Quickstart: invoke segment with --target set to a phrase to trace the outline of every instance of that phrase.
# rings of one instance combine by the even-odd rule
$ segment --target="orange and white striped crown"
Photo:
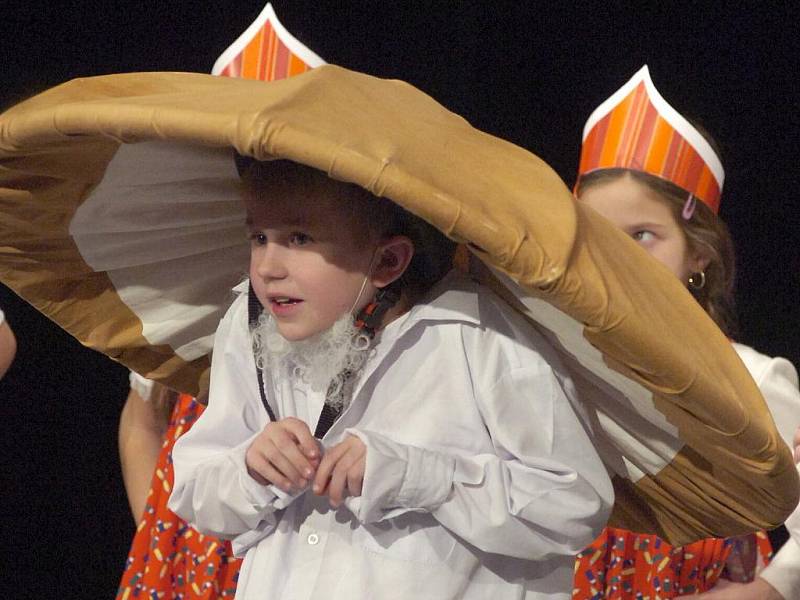
[[[579,173],[579,177],[592,171],[611,168],[625,168],[644,172],[672,182],[701,200],[716,213],[719,208],[724,172],[720,159],[700,132],[664,100],[653,84],[646,64],[624,85],[591,114],[584,128]]]
[[[213,66],[212,74],[231,77],[269,81],[277,80],[303,73],[315,67],[325,64],[325,61],[295,38],[279,21],[270,3],[269,2],[255,20],[235,42],[222,53]]]

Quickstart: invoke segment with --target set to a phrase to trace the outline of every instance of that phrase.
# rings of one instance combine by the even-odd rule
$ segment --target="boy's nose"
[[[287,271],[283,249],[277,244],[271,243],[258,250],[257,254],[253,257],[255,261],[256,273],[261,279],[281,279],[286,277]]]

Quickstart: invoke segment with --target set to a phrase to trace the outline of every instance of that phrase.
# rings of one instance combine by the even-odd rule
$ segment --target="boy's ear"
[[[401,277],[409,265],[414,254],[414,244],[407,236],[396,235],[384,240],[377,249],[376,264],[371,277],[372,284],[378,288],[383,288]]]

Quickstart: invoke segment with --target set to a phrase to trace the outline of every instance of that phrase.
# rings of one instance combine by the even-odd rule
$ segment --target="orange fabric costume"
[[[118,600],[149,598],[161,600],[205,600],[234,597],[241,560],[234,558],[229,542],[201,534],[167,509],[167,502],[173,483],[172,450],[177,439],[190,428],[203,411],[203,406],[188,395],[181,395],[173,410],[165,440],[157,462],[143,517],[137,529],[117,595]]]
[[[748,545],[756,543],[759,563],[766,565],[772,557],[772,547],[764,531],[742,538],[709,538],[681,547],[673,547],[654,535],[641,534],[609,527],[589,546],[579,554],[576,561],[573,598],[577,600],[624,599],[630,598],[656,600],[707,591],[714,586],[727,566],[729,578],[752,577],[752,573],[740,573],[741,569],[735,567],[734,552],[748,554]]]

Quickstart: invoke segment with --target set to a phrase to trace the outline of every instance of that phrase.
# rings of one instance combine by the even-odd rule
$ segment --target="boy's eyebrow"
[[[283,221],[282,225],[289,227],[303,227],[308,226],[314,223],[314,219],[306,214],[295,214],[288,218]]]
[[[295,214],[273,225],[278,225],[289,228],[296,227],[307,227],[314,224],[315,220],[304,214]],[[249,227],[254,226],[254,221],[251,215],[247,213],[245,221],[245,225]]]

